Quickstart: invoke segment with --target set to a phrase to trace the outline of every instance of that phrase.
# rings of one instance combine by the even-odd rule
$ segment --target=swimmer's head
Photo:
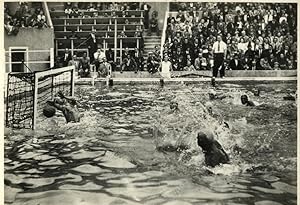
[[[216,97],[215,96],[213,93],[209,93],[209,99],[212,100]]]
[[[208,132],[206,132],[200,131],[197,136],[197,142],[198,146],[200,146],[203,150],[204,151],[209,151],[211,148],[212,143],[213,145],[214,138],[212,133]]]
[[[210,101],[211,100],[215,99],[216,93],[216,91],[212,89],[211,89],[208,94],[209,96]]]
[[[170,105],[170,109],[173,110],[178,110],[178,103],[176,102],[171,102]]]
[[[241,97],[241,101],[243,105],[248,103],[249,99],[248,101],[248,96],[246,95],[242,95]]]

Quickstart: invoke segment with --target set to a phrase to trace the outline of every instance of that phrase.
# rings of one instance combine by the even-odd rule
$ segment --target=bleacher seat
[[[131,51],[135,47],[139,47],[141,43],[141,37],[133,37],[137,29],[143,28],[143,10],[128,10],[128,17],[121,17],[123,11],[118,11],[106,10],[94,12],[94,11],[79,10],[79,13],[84,15],[77,17],[68,17],[63,10],[57,10],[55,11],[51,11],[50,13],[54,27],[56,48],[56,53],[63,51],[67,47],[71,48],[72,53],[75,51],[84,51],[87,45],[84,42],[92,30],[96,31],[95,35],[98,42],[104,45],[109,44],[116,52],[117,50],[116,58],[121,58],[121,54],[120,50],[125,47],[129,47]],[[127,37],[122,38],[118,37],[123,30]],[[94,17],[94,13],[98,13],[98,17]],[[116,17],[111,16],[114,11]]]

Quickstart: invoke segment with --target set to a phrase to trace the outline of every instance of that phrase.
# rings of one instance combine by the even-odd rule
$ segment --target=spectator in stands
[[[280,69],[283,70],[287,69],[287,63],[288,63],[286,58],[284,54],[285,53],[280,53],[278,60],[279,66]]]
[[[220,35],[217,36],[217,40],[213,45],[213,52],[214,62],[213,73],[213,77],[217,77],[219,70],[220,72],[220,77],[223,78],[225,74],[225,71],[223,67],[223,63],[226,58],[227,51],[227,47],[226,43],[222,41],[222,39]]]
[[[275,61],[277,61],[277,58],[276,60],[273,53],[270,53],[268,60],[271,67],[272,69],[274,66]]]
[[[72,59],[71,51],[67,48],[66,47],[62,58],[60,59],[62,59],[63,67],[66,67],[71,59]]]
[[[249,63],[253,61],[255,57],[255,53],[254,52],[251,45],[248,45],[248,49],[246,51],[244,55],[244,60],[245,58],[248,59],[245,63],[249,66],[251,65]]]
[[[177,58],[173,65],[174,66],[174,70],[181,71],[182,71],[185,66],[186,65],[184,61],[184,58],[181,54],[178,59]]]
[[[158,45],[155,45],[154,50],[154,54],[155,58],[159,61],[161,60],[161,56],[160,51],[161,53],[160,48]]]
[[[89,56],[92,62],[95,60],[94,57],[94,53],[96,52],[97,48],[97,41],[95,33],[96,33],[95,30],[92,30],[88,37],[87,38],[87,43],[89,54]]]
[[[93,3],[91,1],[87,9],[87,10],[93,12],[93,11],[97,11],[96,5]]]
[[[41,10],[39,14],[37,16],[37,24],[38,28],[47,27],[46,20],[46,16],[45,16],[43,11]]]
[[[263,49],[263,45],[261,44],[259,44],[258,48],[255,52],[255,56],[256,54],[258,58],[261,59],[265,54]]]
[[[250,68],[248,69],[253,70],[257,70],[259,62],[257,59],[259,58],[254,58],[256,59],[252,61],[251,64]]]
[[[19,28],[14,26],[13,25],[13,21],[12,23],[9,19],[4,26],[5,29],[8,35],[17,35],[19,31]]]
[[[268,61],[268,57],[266,56],[260,59],[260,65],[261,69],[266,70],[271,70],[272,69]]]
[[[85,52],[84,51],[83,56],[80,60],[79,63],[79,76],[82,77],[90,77],[90,59],[91,58],[87,57],[87,53]]]
[[[120,31],[122,32],[117,36],[120,38],[126,38],[127,36],[124,31]]]
[[[128,55],[131,55],[129,49],[129,47],[127,47],[123,50],[122,55],[122,59],[124,59],[128,57]]]
[[[100,65],[101,64],[103,63],[103,59],[106,58],[106,55],[101,45],[100,44],[97,50],[94,54],[94,62],[96,69],[97,73]]]
[[[98,71],[98,76],[104,78],[108,76],[111,72],[111,68],[112,70],[110,63],[108,63],[106,58],[104,56],[103,61],[103,62],[104,63],[100,64]]]
[[[289,59],[292,65],[292,69],[296,69],[297,67],[297,63],[295,59],[294,55],[291,55]]]
[[[204,58],[202,52],[200,52],[199,51],[198,56],[195,60],[194,66],[196,70],[206,70],[208,66],[208,63],[206,58]]]
[[[149,34],[150,36],[152,32],[155,32],[158,37],[159,33],[158,21],[157,17],[154,15],[152,15],[152,17],[150,21],[150,27]]]
[[[135,73],[137,73],[138,68],[134,58],[129,54],[128,53],[126,59],[125,57],[121,66],[121,74],[124,71],[129,71],[134,70]]]
[[[113,52],[111,47],[108,47],[108,50],[105,51],[106,58],[108,63],[111,65],[111,66],[113,70],[115,66],[114,59],[114,52]]]
[[[140,37],[140,33],[141,32],[137,31],[134,33],[134,37]]]
[[[274,63],[274,67],[273,70],[280,70],[279,64],[276,60]]]
[[[145,29],[149,29],[149,15],[151,7],[151,6],[144,2],[143,2],[141,6],[141,10],[145,11],[144,12],[144,25]]]
[[[234,58],[231,60],[230,61],[228,65],[228,68],[231,70],[242,70],[243,68],[243,66],[241,60],[239,60],[239,56],[236,52],[234,55]]]
[[[183,70],[186,71],[195,71],[195,68],[192,64],[190,60],[187,60],[186,66],[185,66]]]
[[[67,2],[65,3],[65,7],[64,11],[67,17],[69,18],[71,15],[73,11],[72,4],[71,2]]]
[[[78,7],[73,6],[75,7],[73,8],[71,13],[70,16],[71,18],[76,17],[76,18],[80,16],[80,11],[79,13]],[[74,2],[73,4],[77,3],[78,2]]]
[[[296,69],[296,67],[292,60],[291,59],[287,59],[287,69],[291,70],[292,69]]]
[[[153,52],[149,52],[149,55],[147,61],[147,68],[148,72],[152,74],[157,72],[160,64],[158,60],[159,59],[155,59],[157,58],[155,57]]]
[[[280,55],[282,54],[287,58],[289,58],[291,55],[291,53],[288,45],[284,45],[284,48],[281,50]]]
[[[78,62],[77,55],[75,54],[71,57],[73,58],[69,61],[68,66],[75,66],[75,71],[79,71],[79,60]]]
[[[135,48],[133,54],[134,59],[137,65],[137,69],[141,71],[143,70],[143,63],[144,59],[141,51],[137,48]]]
[[[129,11],[122,11],[121,17],[125,18],[130,17],[130,16],[128,12]]]

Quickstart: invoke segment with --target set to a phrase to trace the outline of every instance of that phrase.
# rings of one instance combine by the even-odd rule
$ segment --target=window
[[[27,68],[28,52],[28,48],[26,47],[10,47],[10,67],[10,72],[27,72]]]

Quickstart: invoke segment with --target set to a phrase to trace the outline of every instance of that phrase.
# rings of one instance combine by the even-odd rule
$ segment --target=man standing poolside
[[[227,47],[226,43],[222,41],[222,39],[220,35],[217,36],[217,40],[213,45],[214,62],[213,71],[213,77],[217,77],[218,73],[219,70],[220,72],[220,77],[223,78],[225,74],[225,70],[223,66],[223,63],[226,57],[227,51]]]

